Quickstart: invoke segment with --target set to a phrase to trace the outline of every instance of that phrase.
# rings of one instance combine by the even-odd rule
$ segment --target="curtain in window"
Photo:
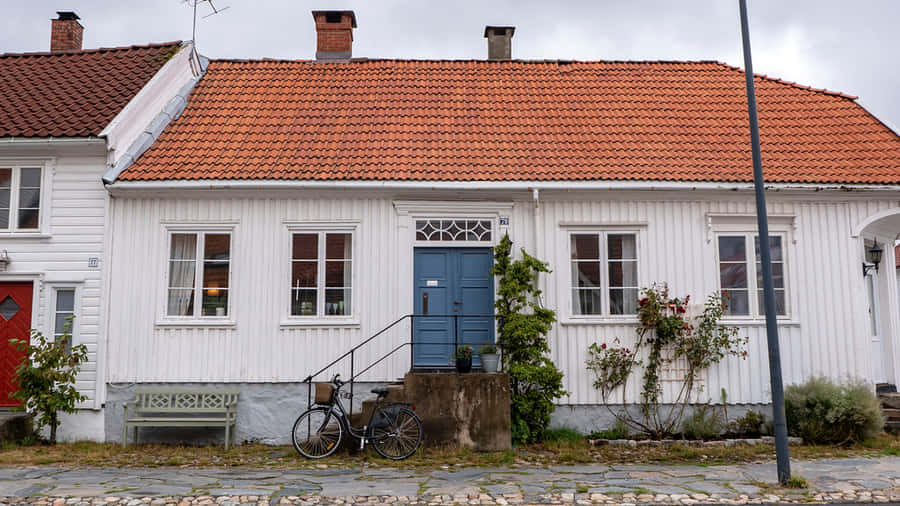
[[[196,234],[173,234],[171,243],[170,266],[168,304],[167,315],[172,316],[193,316],[193,307],[196,261],[196,250],[197,238]]]

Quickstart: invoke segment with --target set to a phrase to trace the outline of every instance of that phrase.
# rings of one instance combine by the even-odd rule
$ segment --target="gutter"
[[[121,181],[111,185],[110,189],[129,191],[168,190],[269,189],[361,190],[505,190],[514,191],[559,190],[576,191],[591,190],[626,191],[630,190],[647,191],[703,191],[707,190],[724,191],[754,191],[754,183],[640,181],[438,181],[357,181],[245,180],[155,180],[151,181]],[[900,185],[842,184],[814,184],[768,183],[765,189],[773,191],[886,191],[895,192],[900,191]]]
[[[112,167],[107,170],[102,177],[103,183],[108,185],[114,183],[121,173],[128,169],[145,151],[149,149],[170,122],[180,117],[187,105],[187,99],[193,88],[205,74],[209,60],[197,53],[191,45],[192,53],[190,63],[196,77],[184,84],[163,109],[150,123]]]

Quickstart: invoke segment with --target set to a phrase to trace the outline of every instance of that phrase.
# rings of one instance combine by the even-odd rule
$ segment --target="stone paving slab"
[[[408,470],[371,466],[350,469],[270,470],[234,468],[150,468],[86,468],[74,469],[54,467],[0,468],[0,504],[39,504],[43,506],[87,505],[173,506],[258,504],[337,504],[362,503],[435,504],[606,503],[661,504],[811,502],[877,502],[900,501],[900,456],[868,459],[844,459],[793,463],[794,474],[808,479],[810,489],[793,491],[774,488],[775,463],[704,467],[668,465],[612,466],[587,464],[541,468],[461,468],[454,466],[432,471]]]

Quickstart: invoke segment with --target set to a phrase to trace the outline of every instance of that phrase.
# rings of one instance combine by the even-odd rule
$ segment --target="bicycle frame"
[[[369,436],[365,433],[371,428],[373,419],[380,408],[387,406],[411,406],[411,403],[393,402],[382,404],[381,397],[377,398],[366,424],[361,428],[356,428],[352,426],[350,418],[341,401],[340,397],[342,388],[346,383],[340,385],[336,385],[334,394],[331,402],[328,407],[328,415],[333,415],[342,420],[349,434],[354,437],[361,440],[361,446],[367,442]]]

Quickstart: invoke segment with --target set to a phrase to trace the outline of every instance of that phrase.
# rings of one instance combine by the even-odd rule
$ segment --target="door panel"
[[[0,283],[0,407],[18,407],[22,403],[9,396],[19,389],[15,381],[15,369],[25,357],[24,353],[19,351],[9,343],[9,339],[29,339],[31,324],[33,286],[31,282]]]
[[[413,353],[414,367],[448,367],[453,365],[454,343],[469,344],[477,350],[480,345],[494,342],[494,318],[464,318],[463,315],[493,315],[493,283],[490,271],[492,264],[491,248],[416,248],[414,254],[415,303],[414,310],[416,315],[413,336],[414,348]],[[476,356],[475,365],[480,364]],[[459,319],[451,316],[459,314]]]

